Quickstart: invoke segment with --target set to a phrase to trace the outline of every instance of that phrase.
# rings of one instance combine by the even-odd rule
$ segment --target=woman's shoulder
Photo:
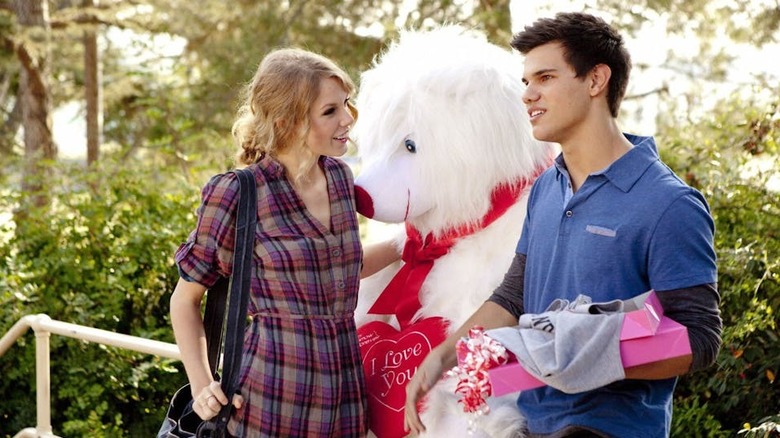
[[[353,179],[353,173],[352,169],[348,163],[344,160],[339,158],[327,156],[322,156],[321,158],[323,165],[323,167],[326,171],[338,173],[344,175],[345,178],[349,179]]]
[[[213,175],[205,185],[202,191],[202,198],[212,204],[214,203],[223,204],[227,209],[234,203],[240,190],[240,183],[235,172],[238,169],[234,169]],[[264,173],[257,164],[253,164],[245,168],[252,172],[259,187],[265,179]]]
[[[235,172],[241,169],[245,169],[251,171],[254,176],[256,181],[259,183],[276,174],[283,175],[283,170],[278,162],[267,160],[251,164],[243,168],[237,168],[213,175],[210,179],[207,185],[217,187],[227,187],[237,189],[239,185],[237,176]]]
[[[233,192],[237,191],[239,183],[237,177],[233,171],[226,171],[212,175],[204,187],[204,192],[207,190],[211,192],[219,191],[220,192]]]

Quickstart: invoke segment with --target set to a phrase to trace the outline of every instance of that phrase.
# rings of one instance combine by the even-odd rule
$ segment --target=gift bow
[[[505,364],[510,360],[510,354],[502,345],[485,334],[483,327],[476,326],[468,331],[468,337],[463,338],[458,341],[456,346],[459,365],[444,373],[448,377],[456,377],[458,381],[455,392],[461,395],[459,402],[463,405],[464,412],[485,415],[490,411],[485,399],[492,394],[492,386],[487,372],[491,368]]]

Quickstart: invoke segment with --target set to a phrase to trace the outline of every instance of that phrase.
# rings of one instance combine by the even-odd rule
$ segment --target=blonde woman
[[[347,151],[349,131],[358,114],[350,102],[355,86],[347,74],[326,57],[298,49],[279,49],[265,56],[247,90],[246,100],[232,129],[240,150],[237,161],[255,173],[258,196],[258,214],[249,310],[250,322],[246,330],[238,393],[232,401],[234,408],[228,427],[230,435],[244,437],[275,436],[363,436],[367,434],[366,393],[353,313],[357,299],[359,279],[398,259],[398,251],[388,243],[366,248],[365,263],[359,238],[352,173],[347,165],[337,158]],[[231,172],[214,176],[203,188],[196,229],[174,255],[181,277],[171,299],[171,317],[174,333],[191,386],[195,412],[203,419],[213,418],[228,401],[209,369],[200,306],[205,292],[219,277],[231,274],[238,181]]]

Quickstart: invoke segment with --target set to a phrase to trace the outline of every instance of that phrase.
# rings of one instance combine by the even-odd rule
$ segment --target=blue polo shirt
[[[523,298],[524,312],[541,313],[556,298],[573,300],[580,294],[588,295],[596,302],[631,298],[652,289],[663,291],[717,282],[716,258],[713,245],[714,224],[706,201],[699,192],[685,184],[659,159],[653,138],[625,135],[634,147],[604,170],[588,176],[578,191],[572,194],[569,175],[561,154],[553,166],[544,172],[533,185],[528,202],[528,211],[516,252],[527,255]],[[566,394],[549,387],[523,391],[518,398],[518,406],[526,417],[531,433],[552,433],[568,425],[582,425],[619,437],[665,437],[669,435],[673,390],[677,379],[660,380],[623,380],[593,391],[577,394]]]

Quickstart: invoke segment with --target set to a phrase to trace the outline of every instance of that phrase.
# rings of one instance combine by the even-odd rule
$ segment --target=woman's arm
[[[207,287],[195,282],[189,282],[180,278],[171,297],[170,306],[170,314],[174,334],[188,378],[193,399],[193,409],[202,419],[207,420],[218,414],[222,406],[228,403],[227,398],[221,389],[219,382],[214,380],[209,366],[206,337],[200,310],[201,303]],[[234,401],[235,408],[240,408],[243,400],[240,396],[235,396]]]
[[[400,250],[395,244],[393,238],[385,241],[364,246],[363,262],[360,276],[361,279],[372,275],[378,272],[394,262],[400,259],[401,254]]]
[[[171,297],[170,304],[170,315],[174,334],[191,387],[194,396],[212,381],[212,374],[209,368],[205,333],[200,309],[202,299],[206,290],[205,286],[193,282],[189,282],[180,278]]]

